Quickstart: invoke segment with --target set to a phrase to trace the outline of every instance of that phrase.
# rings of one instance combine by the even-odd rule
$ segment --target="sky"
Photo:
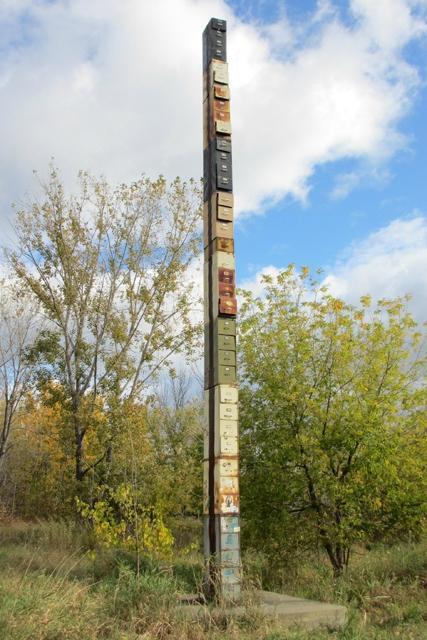
[[[141,174],[200,178],[202,174],[202,108],[201,33],[211,16],[227,19],[233,139],[233,177],[236,206],[236,265],[239,285],[259,290],[261,273],[273,273],[291,263],[323,269],[323,277],[334,293],[354,303],[367,292],[378,298],[412,294],[411,309],[419,321],[427,320],[427,123],[427,0],[156,0],[0,0],[0,232],[3,243],[13,242],[13,213],[10,204],[38,196],[33,170],[45,176],[52,156],[71,191],[79,168],[107,177],[112,182],[137,179]]]

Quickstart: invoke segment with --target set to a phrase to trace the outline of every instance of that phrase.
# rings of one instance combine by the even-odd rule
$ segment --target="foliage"
[[[4,466],[4,480],[0,495],[11,513],[26,518],[54,517],[58,518],[69,516],[73,511],[75,486],[72,441],[72,428],[68,420],[68,412],[64,410],[62,392],[56,385],[50,385],[37,397],[28,393],[22,405],[11,441],[11,448]]]
[[[18,292],[16,286],[12,279],[0,279],[0,468],[2,467],[6,454],[10,448],[10,440],[12,428],[18,417],[23,400],[31,385],[33,370],[28,358],[28,352],[32,347],[38,331],[42,330],[42,324],[37,325],[37,317],[36,308],[29,297]]]
[[[89,521],[93,529],[96,540],[101,546],[110,547],[118,547],[135,551],[139,557],[142,553],[154,556],[165,556],[170,555],[173,543],[173,536],[164,523],[161,514],[153,507],[143,507],[133,487],[129,485],[123,484],[114,489],[101,485],[97,487],[98,497],[90,505],[77,498],[78,509],[83,518]]]
[[[72,425],[76,480],[80,482],[91,472],[108,463],[111,442],[114,437],[114,426],[108,421],[106,428],[105,446],[96,460],[87,460],[86,443],[92,428],[99,395],[104,399],[107,416],[113,415],[122,399],[140,401],[150,381],[164,368],[172,368],[171,356],[179,351],[191,358],[200,329],[199,323],[193,323],[190,315],[195,301],[188,272],[199,251],[198,223],[201,215],[200,185],[175,180],[169,186],[162,176],[153,182],[147,178],[113,189],[103,180],[96,180],[84,173],[80,173],[80,194],[67,197],[57,172],[52,168],[49,182],[44,185],[44,202],[34,203],[16,213],[17,250],[9,253],[10,263],[24,290],[31,292],[49,323],[32,350],[33,363],[38,363],[39,376],[43,383],[50,378],[61,385]]]
[[[426,467],[426,359],[423,350],[423,334],[405,308],[403,300],[381,300],[375,308],[366,295],[357,307],[335,298],[323,287],[311,280],[307,270],[297,274],[292,266],[276,277],[264,277],[265,297],[256,297],[245,291],[240,324],[240,348],[243,385],[241,394],[242,464],[242,511],[245,515],[244,533],[247,545],[262,548],[276,556],[291,555],[319,544],[325,549],[336,574],[341,573],[348,560],[352,545],[387,536],[418,536],[425,511]]]

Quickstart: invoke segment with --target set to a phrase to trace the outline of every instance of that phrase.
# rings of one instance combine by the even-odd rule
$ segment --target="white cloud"
[[[364,241],[354,244],[335,265],[325,279],[333,294],[356,303],[360,297],[368,292],[376,299],[411,295],[410,308],[419,322],[427,321],[427,281],[425,275],[427,271],[427,218],[418,215],[410,219],[396,219],[387,226],[368,236]]]
[[[327,285],[332,294],[356,305],[362,295],[370,294],[374,299],[402,297],[410,293],[409,308],[419,322],[427,322],[427,281],[425,275],[427,271],[427,217],[417,213],[412,217],[396,219],[386,226],[371,234],[363,240],[352,244],[342,255],[333,266],[327,269],[323,284]],[[255,295],[262,295],[264,288],[260,278],[265,274],[275,276],[282,270],[275,266],[269,265],[258,271],[254,276],[241,284],[242,288],[249,290]]]
[[[259,270],[252,278],[249,278],[239,283],[239,287],[246,290],[251,292],[255,296],[262,296],[265,287],[262,280],[263,276],[270,276],[274,278],[280,273],[280,269],[277,267],[272,265],[268,265]]]
[[[240,209],[255,210],[266,201],[279,199],[287,194],[303,199],[309,191],[310,177],[318,164],[345,157],[357,157],[379,164],[405,142],[397,131],[397,122],[406,113],[420,81],[416,69],[403,60],[402,47],[426,29],[419,15],[424,2],[412,0],[351,1],[358,23],[351,28],[340,21],[330,2],[321,2],[309,23],[293,25],[283,15],[278,24],[261,28],[239,21],[223,0],[160,0],[154,4],[137,0],[59,0],[49,3],[38,0],[1,1],[0,6],[0,28],[11,35],[0,63],[0,99],[3,114],[0,123],[0,200],[3,218],[6,204],[34,188],[31,172],[34,167],[43,171],[53,155],[69,183],[79,168],[87,168],[115,180],[133,179],[141,173],[201,176],[201,33],[210,16],[217,15],[228,19],[236,202]]]
[[[356,188],[362,183],[370,185],[384,185],[390,178],[389,172],[383,167],[378,168],[369,164],[366,166],[359,166],[356,170],[336,175],[334,179],[334,186],[330,195],[332,199],[337,200],[345,198],[348,194]]]

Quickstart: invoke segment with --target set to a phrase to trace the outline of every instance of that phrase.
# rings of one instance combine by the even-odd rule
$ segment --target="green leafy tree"
[[[201,214],[201,185],[176,179],[169,185],[162,176],[153,181],[146,177],[113,189],[103,180],[95,180],[85,173],[80,173],[80,192],[74,196],[67,196],[56,170],[52,169],[49,182],[43,186],[44,199],[20,210],[16,215],[17,250],[9,253],[10,262],[24,289],[33,295],[49,324],[32,351],[34,361],[43,364],[39,368],[42,378],[56,380],[63,390],[74,439],[75,477],[79,484],[91,472],[104,469],[110,464],[117,415],[121,401],[136,402],[146,394],[148,386],[164,368],[172,368],[171,357],[180,351],[192,357],[200,329],[199,323],[192,321],[195,298],[188,272],[200,250],[198,227]],[[99,408],[98,397],[103,397],[104,411],[113,417],[104,428],[104,445],[97,460],[88,459],[86,444]]]
[[[348,563],[352,546],[379,537],[418,534],[425,511],[426,467],[426,360],[422,333],[406,309],[404,300],[381,300],[375,307],[368,296],[362,298],[358,307],[337,299],[311,279],[306,268],[299,275],[292,266],[275,277],[264,277],[265,295],[258,297],[243,291],[244,302],[241,311],[239,351],[241,359],[242,494],[246,541],[278,556],[318,544],[324,548],[336,574],[340,574]]]

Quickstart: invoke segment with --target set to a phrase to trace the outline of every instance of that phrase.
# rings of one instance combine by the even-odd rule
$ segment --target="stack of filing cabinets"
[[[227,600],[238,600],[240,596],[241,574],[240,549],[238,421],[238,392],[236,372],[236,316],[237,312],[233,222],[232,148],[230,112],[230,96],[226,50],[226,24],[225,20],[211,19],[203,34],[203,103],[204,125],[204,258],[205,390],[204,491],[204,546],[206,562],[206,590],[210,596],[214,595]]]

